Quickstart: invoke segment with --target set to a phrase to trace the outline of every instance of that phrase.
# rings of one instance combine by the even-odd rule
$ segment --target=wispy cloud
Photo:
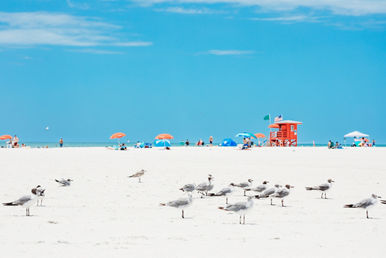
[[[118,51],[104,50],[88,48],[84,48],[80,49],[71,49],[67,51],[71,52],[75,52],[84,53],[93,54],[106,55],[106,54],[110,55],[114,55],[125,54],[122,52]]]
[[[255,51],[243,50],[210,50],[204,53],[206,53],[206,54],[222,56],[231,55],[247,55],[255,53],[253,52]]]
[[[120,26],[104,22],[98,19],[80,16],[74,16],[66,14],[41,12],[24,12],[14,13],[0,12],[0,45],[7,46],[23,46],[46,45],[70,46],[77,47],[104,46],[118,46],[122,47],[143,46],[150,46],[152,42],[135,41],[131,42],[117,37],[114,33],[120,30]]]
[[[132,0],[132,2],[136,2],[142,6],[150,6],[163,3],[163,4],[167,3],[175,5],[178,4],[199,4],[203,5],[216,4],[227,4],[233,6],[254,6],[269,10],[283,11],[284,10],[294,10],[300,8],[306,8],[320,10],[326,10],[335,14],[346,15],[353,15],[386,14],[386,0],[177,0],[179,1],[171,0]]]
[[[67,5],[71,8],[73,8],[77,9],[86,10],[90,8],[90,6],[86,3],[82,2],[78,2],[75,0],[66,0]]]
[[[156,9],[156,11],[163,12],[173,13],[182,14],[200,15],[203,14],[210,14],[219,13],[215,11],[205,8],[192,8],[174,7],[167,7],[169,8]]]
[[[296,15],[292,16],[288,16],[270,17],[262,17],[252,18],[249,20],[263,21],[267,21],[284,23],[288,23],[305,22],[318,22],[320,21],[320,17],[316,17],[303,15]]]

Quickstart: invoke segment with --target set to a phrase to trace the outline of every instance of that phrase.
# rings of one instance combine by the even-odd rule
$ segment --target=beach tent
[[[349,133],[343,136],[346,138],[356,138],[369,137],[369,135],[362,133],[358,131],[354,131]]]
[[[362,133],[358,131],[354,131],[349,133],[345,135],[344,134],[344,138],[356,138],[369,137],[369,135]]]
[[[154,147],[170,147],[171,145],[170,141],[165,139],[157,139],[159,140],[155,140],[154,143]]]
[[[233,140],[231,138],[227,138],[225,139],[224,139],[220,145],[226,147],[238,146],[237,145],[237,143]]]

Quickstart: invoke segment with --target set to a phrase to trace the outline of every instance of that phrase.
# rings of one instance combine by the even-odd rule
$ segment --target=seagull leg
[[[243,224],[241,222],[241,218],[242,216],[240,214],[239,220],[239,224]]]
[[[366,210],[366,215],[367,219],[369,219],[368,212],[368,210]]]
[[[270,203],[271,201],[270,205],[273,205],[272,201],[272,197],[270,200]]]
[[[244,196],[246,196],[246,191],[244,189]]]
[[[284,200],[282,198],[281,202],[283,208],[284,206]]]
[[[228,204],[228,197],[226,197],[226,204]]]
[[[243,223],[245,226],[245,213],[243,216]]]
[[[323,191],[321,194],[321,198],[323,199]]]
[[[182,210],[182,218],[184,218],[184,210]]]
[[[141,183],[141,177],[137,177],[139,178],[139,183]]]

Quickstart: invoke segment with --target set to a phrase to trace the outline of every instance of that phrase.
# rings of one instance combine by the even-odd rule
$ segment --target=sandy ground
[[[386,249],[384,242],[386,231],[386,205],[380,204],[369,212],[372,219],[366,219],[364,210],[342,208],[344,204],[359,201],[373,193],[386,197],[386,148],[358,148],[338,150],[328,150],[324,148],[259,148],[249,151],[242,151],[232,148],[188,148],[180,147],[167,151],[159,149],[116,151],[99,148],[28,149],[0,149],[1,187],[0,202],[7,202],[29,193],[31,188],[39,184],[47,189],[43,207],[31,207],[31,217],[26,217],[24,208],[0,206],[0,237],[1,257],[201,257],[385,257]],[[194,194],[193,205],[185,211],[186,219],[182,219],[179,210],[168,207],[160,207],[159,203],[176,199],[184,195],[177,189],[186,183],[200,183],[205,181],[209,172],[214,176],[215,191],[233,182],[242,182],[252,177],[258,185],[264,180],[282,184],[288,183],[295,186],[291,194],[285,201],[288,207],[270,206],[268,200],[256,200],[254,208],[247,216],[247,225],[238,225],[238,215],[219,210],[218,206],[224,205],[224,197],[201,198]],[[318,192],[307,192],[304,187],[325,182],[329,177],[337,181],[325,200],[321,200]],[[148,170],[141,184],[135,179],[128,179],[128,175],[142,168]],[[75,179],[71,187],[59,187],[53,179],[62,177]],[[230,202],[245,200],[242,191],[238,190],[228,198]]]

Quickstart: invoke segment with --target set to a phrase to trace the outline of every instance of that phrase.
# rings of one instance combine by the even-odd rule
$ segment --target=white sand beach
[[[300,147],[296,148],[255,148],[249,151],[242,151],[232,148],[193,148],[177,147],[168,151],[160,149],[130,149],[126,151],[116,151],[99,148],[0,149],[1,187],[0,202],[8,202],[30,193],[30,189],[39,184],[47,189],[43,207],[31,206],[31,217],[25,217],[25,208],[0,206],[0,235],[1,257],[216,257],[385,257],[386,249],[384,242],[386,231],[386,205],[379,204],[369,212],[372,219],[366,219],[364,209],[343,209],[344,204],[357,202],[375,193],[386,199],[386,148],[349,148],[341,150],[329,150],[325,148]],[[255,186],[266,180],[273,184],[290,184],[295,186],[285,203],[287,207],[282,208],[278,200],[274,200],[275,206],[269,205],[269,200],[255,200],[253,209],[246,217],[246,225],[238,224],[238,215],[217,209],[225,203],[224,197],[199,198],[195,192],[192,206],[185,211],[186,218],[182,220],[180,211],[170,207],[163,207],[158,204],[185,196],[179,189],[184,184],[205,182],[209,173],[214,176],[214,191],[218,190],[232,182],[238,183],[253,178]],[[320,192],[306,191],[305,187],[324,183],[329,177],[335,180],[332,190],[327,193],[328,200],[320,200]],[[239,188],[229,197],[229,203],[246,200]],[[74,180],[70,187],[61,187],[55,182],[56,178],[70,178]],[[147,170],[140,184],[136,178],[127,177],[141,169]]]

